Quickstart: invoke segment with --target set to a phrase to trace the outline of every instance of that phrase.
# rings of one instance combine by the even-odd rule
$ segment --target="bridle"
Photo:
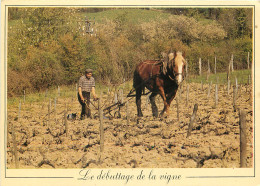
[[[170,80],[175,81],[175,77],[179,75],[182,75],[182,79],[184,80],[184,76],[182,74],[184,73],[175,73],[173,70],[173,74],[174,78],[173,79],[169,73],[168,74],[169,79],[172,79]]]
[[[172,67],[172,73],[174,77],[172,77],[170,76],[172,75],[167,72],[169,79],[172,79],[170,80],[175,81],[175,77],[179,76],[177,75],[182,75],[182,80],[184,80],[184,76],[182,72],[180,73],[178,72],[177,74],[173,69]]]

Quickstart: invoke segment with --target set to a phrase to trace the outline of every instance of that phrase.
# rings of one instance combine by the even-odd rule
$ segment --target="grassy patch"
[[[69,97],[76,96],[76,89],[74,84],[72,88],[72,86],[61,86],[60,89],[60,94],[58,93],[58,89],[57,87],[53,87],[45,91],[34,93],[29,94],[25,95],[25,102],[28,103],[40,102],[52,100],[52,101],[56,98],[61,97],[59,98],[64,98]],[[8,98],[8,103],[7,101],[8,106],[20,105],[19,104],[20,100],[23,104],[24,100],[24,95],[20,96]]]
[[[58,88],[54,87],[46,91],[44,91],[36,93],[32,93],[25,96],[25,101],[26,103],[45,102],[43,101],[48,102],[50,99],[52,102],[57,98],[67,98],[76,97],[77,95],[76,85],[72,85],[66,86],[61,86],[60,89],[60,95],[58,92]],[[101,94],[107,94],[109,89],[109,91],[117,92],[120,89],[124,89],[125,93],[127,93],[132,87],[132,81],[129,81],[124,84],[122,84],[114,86],[107,86],[102,84],[96,83],[96,93],[99,97]],[[19,96],[8,98],[7,103],[8,107],[14,107],[19,106],[19,102],[23,103],[24,101],[24,96],[22,95],[23,96]]]
[[[227,84],[227,74],[226,72],[224,73],[210,74],[207,81],[207,76],[208,75],[204,74],[200,76],[193,76],[191,77],[186,81],[191,82],[199,83],[203,82],[204,84],[212,81],[212,82],[214,85],[217,81],[217,77],[218,79],[218,83],[221,84]],[[238,84],[247,84],[248,82],[249,74],[252,78],[252,74],[251,70],[238,70],[231,73],[230,74],[230,80],[231,84],[235,84],[235,78],[237,78]]]
[[[136,24],[144,22],[148,22],[152,20],[160,19],[164,19],[168,18],[171,14],[170,13],[166,13],[157,9],[149,10],[140,9],[136,8],[117,8],[119,9],[114,9],[101,12],[91,13],[85,13],[81,15],[84,18],[86,16],[92,20],[95,18],[96,23],[100,23],[104,20],[102,19],[109,19],[114,20],[120,17],[125,19],[128,23]]]
[[[52,102],[53,102],[55,98],[63,98],[76,97],[77,92],[76,87],[75,85],[71,85],[69,86],[61,86],[60,89],[60,96],[58,93],[58,89],[59,88],[55,87],[52,88],[47,91],[35,93],[30,94],[26,95],[25,100],[26,103],[42,102],[44,101],[48,102],[51,98]],[[227,74],[225,73],[219,73],[215,74],[210,74],[208,81],[206,74],[204,74],[200,76],[194,76],[188,77],[190,78],[185,80],[188,82],[201,83],[205,84],[211,82],[211,80],[214,85],[217,81],[217,76],[218,78],[218,83],[221,84],[227,84]],[[102,84],[96,83],[96,92],[99,97],[101,94],[107,94],[109,90],[110,91],[116,92],[120,89],[124,89],[125,94],[129,92],[132,88],[132,81],[128,81],[123,84],[111,86],[104,85]],[[249,75],[252,76],[251,70],[238,70],[231,73],[230,76],[231,85],[236,83],[235,82],[235,78],[237,78],[238,84],[247,84]],[[18,108],[20,100],[23,104],[24,99],[23,95],[21,96],[20,96],[9,98],[7,103],[9,108],[10,107],[17,106],[17,109]]]

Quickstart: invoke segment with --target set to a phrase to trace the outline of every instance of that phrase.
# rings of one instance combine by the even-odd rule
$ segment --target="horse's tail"
[[[133,85],[134,89],[135,89],[136,93],[140,91],[144,93],[146,92],[144,92],[145,90],[145,86],[143,81],[137,69],[134,71]]]
[[[138,84],[138,79],[140,79],[139,75],[136,69],[134,72],[133,82],[133,86],[136,90],[136,86],[137,87],[139,83]]]

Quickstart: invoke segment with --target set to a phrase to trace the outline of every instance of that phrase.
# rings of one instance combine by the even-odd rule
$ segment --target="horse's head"
[[[169,53],[168,56],[168,66],[174,77],[175,82],[179,85],[181,84],[184,78],[185,74],[185,64],[186,66],[185,54],[184,54],[181,52],[175,52],[173,53]]]

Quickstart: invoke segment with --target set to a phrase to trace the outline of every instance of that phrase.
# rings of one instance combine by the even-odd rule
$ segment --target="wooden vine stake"
[[[99,99],[98,102],[99,113],[100,123],[100,154],[99,161],[102,161],[103,154],[104,148],[104,135],[103,120],[103,111],[101,107],[101,99]]]
[[[177,113],[177,118],[179,122],[179,101],[180,97],[177,95],[176,99]]]
[[[45,96],[44,101],[45,103],[47,96],[48,92],[48,88],[45,92]]]
[[[201,58],[199,58],[199,75],[201,75]]]
[[[210,67],[210,63],[208,59],[208,74],[212,73],[211,72]]]
[[[235,81],[236,91],[235,89],[236,93],[236,100],[238,97],[238,92],[239,94],[238,89],[239,87],[237,77],[235,77]]]
[[[187,134],[187,139],[191,134],[191,132],[193,127],[193,123],[195,119],[198,108],[198,104],[196,103],[194,106],[193,113],[191,117],[188,129]]]
[[[179,94],[176,96],[176,100],[177,114],[177,118],[179,122],[180,120],[180,92],[176,94]]]
[[[25,102],[25,90],[23,90],[24,94],[24,104]]]
[[[58,96],[60,96],[60,87],[58,85]]]
[[[124,100],[123,99],[123,89],[121,89],[120,88],[119,93],[121,104]]]
[[[246,151],[247,150],[246,146],[247,142],[246,131],[246,115],[244,111],[242,110],[240,110],[239,117],[240,121],[239,119],[240,129],[240,166],[241,168],[245,168],[247,164],[247,160]]]
[[[216,75],[216,66],[217,60],[215,55],[215,65],[214,72]]]
[[[51,110],[50,112],[51,108],[51,100],[49,101],[48,110],[48,118],[47,127],[51,126],[50,125],[50,116]]]
[[[118,98],[117,93],[115,93],[114,98],[114,103],[117,103],[118,102]]]
[[[208,69],[206,75],[207,75],[206,78],[207,82],[209,80],[210,72],[210,64],[208,59]]]
[[[229,96],[230,86],[230,62],[227,70],[227,85],[228,83],[227,88],[227,92]]]
[[[218,100],[218,84],[216,84],[215,87],[215,104],[214,108],[217,108]]]
[[[15,162],[15,168],[18,169],[19,167],[18,156],[17,149],[17,145],[15,131],[13,124],[11,125],[12,127],[11,131],[12,129],[12,133],[13,147],[13,151]]]
[[[210,96],[211,89],[212,81],[209,83],[208,93],[207,98],[211,97]]]
[[[227,81],[229,81],[230,77],[230,64],[229,64],[227,72]]]
[[[65,126],[66,138],[68,135],[68,129],[67,116],[67,105],[65,104],[64,118],[64,122]]]
[[[189,83],[187,86],[186,99],[186,106],[188,106],[189,94]]]
[[[178,90],[179,94],[179,100],[181,100],[182,90],[182,84],[179,88],[179,92]]]
[[[126,115],[127,119],[127,125],[128,127],[130,123],[130,119],[129,108],[129,103],[127,100],[126,105],[126,111],[127,117]]]
[[[217,108],[218,100],[218,88],[219,78],[217,75],[216,79],[215,92],[215,103],[214,108]]]
[[[188,79],[188,60],[186,60],[186,64],[185,68],[186,74],[186,79]]]
[[[234,69],[233,66],[234,57],[232,53],[230,63],[231,72],[233,72]]]
[[[56,120],[56,98],[55,96],[54,103],[54,112],[55,122]]]
[[[227,92],[229,96],[230,86],[230,80],[228,79]]]
[[[20,100],[19,105],[18,118],[18,122],[20,120],[21,114],[21,102]]]
[[[235,111],[236,109],[236,96],[237,98],[236,92],[236,88],[237,87],[233,86],[233,107]]]

